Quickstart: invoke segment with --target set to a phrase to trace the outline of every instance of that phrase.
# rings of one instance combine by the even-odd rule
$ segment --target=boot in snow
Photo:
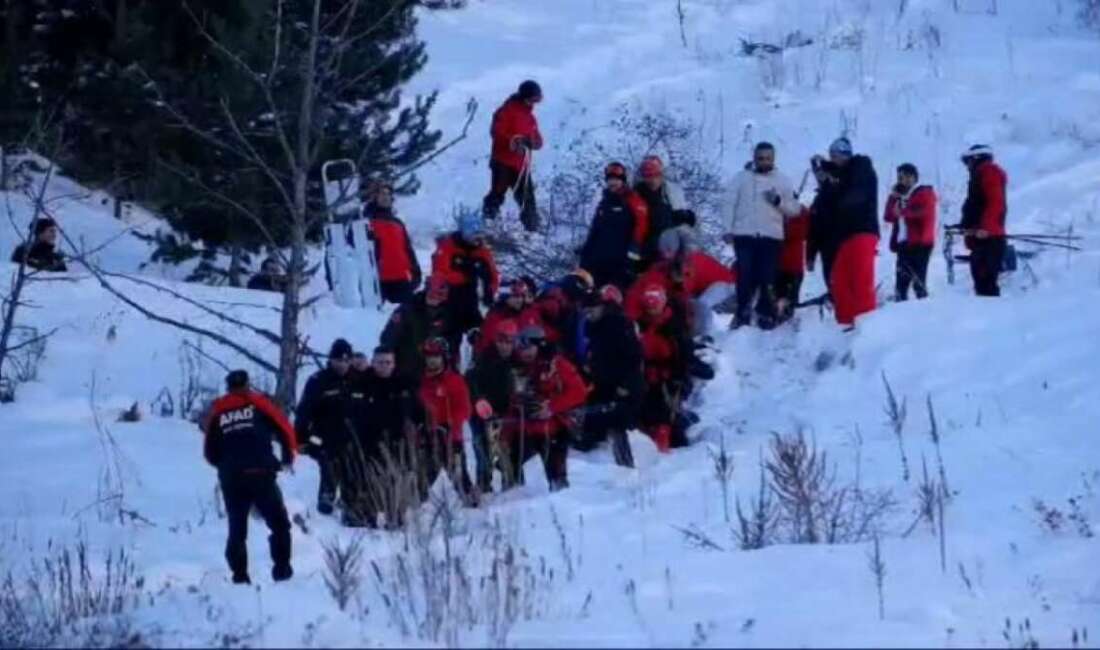
[[[290,564],[284,564],[282,565],[275,565],[272,570],[272,579],[277,582],[289,580],[293,575],[293,570]]]
[[[613,430],[608,433],[611,443],[613,454],[616,464],[623,467],[634,468],[634,461],[628,435],[625,431],[619,430]]]
[[[248,573],[234,573],[232,576],[232,584],[239,584],[250,585],[251,583]]]

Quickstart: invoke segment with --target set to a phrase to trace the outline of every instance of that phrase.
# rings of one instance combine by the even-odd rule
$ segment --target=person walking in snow
[[[915,165],[905,162],[897,168],[897,181],[887,200],[883,221],[891,225],[890,250],[896,254],[896,272],[895,295],[897,301],[907,301],[910,285],[919,300],[927,297],[927,271],[935,241],[937,195],[930,185],[918,185],[919,172]]]
[[[582,451],[590,450],[605,440],[611,440],[613,455],[620,466],[633,467],[633,459],[626,433],[637,426],[637,420],[646,386],[643,371],[643,354],[636,327],[623,311],[623,294],[613,285],[606,285],[588,298],[585,308],[586,333],[589,340],[588,355],[585,362],[585,372],[593,384],[588,399],[589,408],[584,420],[582,436],[574,445]]]
[[[508,319],[499,322],[493,329],[489,346],[479,350],[466,377],[474,412],[471,422],[475,455],[477,484],[482,493],[491,491],[491,481],[494,462],[489,429],[501,415],[506,414],[511,404],[516,362],[514,357],[519,329],[516,321]],[[482,340],[489,336],[485,334]]]
[[[47,217],[36,219],[33,225],[33,240],[29,245],[25,242],[18,245],[13,251],[11,261],[17,264],[23,263],[30,268],[38,271],[57,272],[66,272],[67,268],[63,257],[57,250],[57,243],[59,236],[59,229],[56,221]]]
[[[965,243],[970,252],[970,268],[976,295],[991,297],[1000,296],[999,278],[1007,245],[1005,225],[1007,212],[1007,176],[1004,170],[994,162],[992,148],[986,145],[973,145],[960,157],[970,173],[967,197],[962,207],[962,221],[956,226],[966,234]]]
[[[835,192],[831,206],[831,214],[821,215],[822,227],[828,231],[827,240],[838,243],[829,276],[829,290],[834,303],[837,322],[847,329],[853,328],[857,317],[876,308],[874,263],[879,234],[877,198],[878,194],[877,177],[870,157],[854,154],[850,141],[842,136],[832,143],[829,150],[830,165],[826,180],[831,192]],[[814,168],[822,167],[823,160],[815,159]],[[816,213],[812,218],[819,219]]]
[[[456,313],[450,306],[450,286],[442,275],[433,275],[428,278],[423,290],[415,295],[413,300],[397,308],[391,315],[380,336],[380,345],[394,350],[398,375],[411,385],[417,386],[423,374],[424,365],[420,347],[430,338],[441,337],[447,340],[451,349],[457,349],[463,334],[458,322]]]
[[[402,304],[411,300],[421,281],[421,269],[404,223],[396,214],[393,205],[394,198],[392,183],[375,179],[368,185],[367,200],[363,208],[363,216],[368,219],[373,238],[379,283],[383,300],[395,304]]]
[[[510,408],[503,416],[501,435],[510,458],[516,484],[524,484],[523,464],[536,455],[542,456],[546,477],[552,492],[568,487],[567,460],[570,432],[575,424],[571,412],[584,404],[587,389],[576,367],[556,350],[541,327],[531,326],[520,332],[515,356],[517,368]]]
[[[634,186],[634,191],[646,203],[649,220],[648,233],[642,247],[642,265],[647,268],[661,259],[658,244],[661,235],[669,229],[685,225],[691,227],[696,226],[696,216],[687,206],[683,190],[676,184],[666,179],[662,159],[654,154],[644,158],[638,170],[640,179]]]
[[[295,427],[303,442],[302,453],[311,456],[318,463],[320,475],[316,510],[322,514],[332,514],[338,493],[342,493],[344,502],[349,502],[350,483],[354,481],[356,456],[359,452],[357,442],[361,437],[356,425],[361,423],[357,415],[362,412],[363,393],[355,388],[356,374],[351,371],[352,347],[345,339],[337,339],[331,346],[326,367],[310,376],[305,385],[295,413]]]
[[[493,251],[486,241],[481,215],[475,212],[467,212],[460,216],[458,230],[437,240],[437,248],[432,257],[432,273],[445,279],[449,287],[449,306],[453,311],[457,326],[463,335],[480,326],[483,319],[480,309],[481,304],[487,308],[493,305],[500,281]]]
[[[463,378],[450,364],[451,355],[448,342],[439,336],[427,340],[422,347],[424,363],[424,373],[419,386],[418,395],[424,418],[424,430],[419,438],[421,470],[420,482],[422,497],[426,497],[428,489],[441,471],[446,471],[456,489],[468,496],[472,496],[472,488],[466,468],[464,448],[464,426],[473,413],[468,386]]]
[[[605,169],[606,186],[592,222],[585,242],[580,250],[580,266],[592,275],[596,287],[612,283],[624,292],[640,269],[642,259],[641,251],[649,234],[649,215],[645,201],[629,187],[626,168],[619,162],[611,162]]]
[[[775,147],[766,141],[755,145],[751,168],[739,172],[732,181],[725,197],[722,213],[727,220],[726,241],[732,244],[735,252],[738,281],[737,288],[737,308],[730,328],[751,324],[754,301],[758,325],[763,329],[774,327],[776,320],[773,282],[777,272],[780,249],[784,234],[784,219],[798,216],[801,210],[789,179],[775,168]]]
[[[225,504],[228,528],[225,556],[232,574],[232,581],[237,584],[250,584],[247,551],[248,516],[253,507],[261,514],[270,532],[270,550],[273,563],[272,577],[276,582],[292,578],[291,553],[291,525],[276,476],[280,468],[291,469],[295,460],[297,443],[294,429],[285,416],[265,395],[251,389],[248,374],[243,370],[234,370],[226,375],[227,394],[217,399],[202,422],[204,458],[218,470],[219,483]],[[281,452],[280,460],[272,454],[272,439],[278,442]]]
[[[525,80],[519,87],[494,113],[491,126],[492,146],[490,161],[491,187],[483,202],[484,219],[493,220],[497,218],[507,192],[512,189],[516,201],[520,208],[520,221],[528,232],[535,232],[539,226],[534,183],[531,177],[532,167],[532,152],[542,148],[543,141],[533,109],[543,98],[541,87],[534,80]]]

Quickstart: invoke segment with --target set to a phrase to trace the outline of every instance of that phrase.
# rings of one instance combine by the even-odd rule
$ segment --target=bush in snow
[[[42,556],[30,560],[23,571],[7,570],[0,585],[0,647],[48,647],[52,646],[93,647],[136,647],[147,644],[129,616],[145,594],[144,583],[129,552],[121,548],[110,552],[99,562],[91,557],[85,541],[81,539],[72,547],[50,545]]]
[[[338,538],[322,543],[325,563],[324,576],[325,586],[341,611],[345,611],[348,605],[357,594],[361,583],[361,573],[364,547],[363,549],[363,535],[354,535],[345,543]]]

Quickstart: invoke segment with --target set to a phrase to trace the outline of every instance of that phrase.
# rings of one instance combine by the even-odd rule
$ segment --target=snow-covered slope
[[[966,182],[956,154],[974,139],[992,140],[1012,179],[1009,222],[1016,231],[1075,228],[1087,252],[1072,256],[1047,251],[1008,280],[1003,300],[973,299],[964,279],[950,287],[940,257],[934,257],[930,301],[884,305],[846,339],[811,310],[776,332],[741,331],[718,336],[717,378],[702,391],[700,444],[659,458],[645,437],[633,438],[640,470],[620,470],[604,450],[570,456],[571,488],[550,496],[535,461],[528,486],[449,519],[450,534],[424,543],[413,534],[367,533],[358,595],[343,613],[325,589],[323,544],[348,542],[354,534],[312,511],[318,472],[307,458],[282,482],[295,526],[295,580],[277,586],[268,581],[264,526],[253,520],[250,547],[255,588],[230,587],[221,558],[226,522],[219,518],[214,473],[201,461],[199,433],[187,421],[150,415],[137,423],[114,422],[122,408],[152,402],[164,387],[177,398],[185,378],[184,334],[147,321],[77,272],[73,283],[34,284],[23,322],[44,330],[57,327],[36,381],[21,386],[17,403],[1,406],[0,568],[20,577],[47,548],[86,537],[96,558],[117,545],[131,550],[151,594],[132,615],[148,643],[180,645],[479,645],[872,646],[1022,646],[1031,634],[1042,645],[1069,645],[1075,629],[1100,635],[1100,575],[1097,540],[1068,518],[1054,533],[1034,507],[1036,498],[1068,515],[1072,496],[1094,531],[1100,520],[1100,445],[1096,441],[1100,264],[1094,220],[1099,202],[1100,74],[1082,64],[1100,56],[1100,40],[1075,28],[1071,3],[968,0],[911,0],[899,19],[897,2],[778,0],[685,0],[684,48],[672,0],[473,0],[464,12],[425,15],[422,25],[433,60],[417,84],[441,88],[440,124],[457,129],[466,97],[478,95],[483,108],[469,138],[424,173],[425,193],[403,205],[422,235],[444,227],[453,201],[478,202],[485,187],[488,113],[524,77],[539,77],[548,96],[539,110],[550,147],[538,160],[548,170],[569,138],[604,123],[619,103],[689,112],[726,144],[723,176],[739,167],[754,139],[768,138],[780,146],[780,162],[793,176],[849,122],[857,147],[875,156],[884,188],[894,164],[912,159],[942,191],[946,213],[956,212]],[[843,545],[776,545],[757,551],[737,551],[712,457],[724,442],[734,461],[730,506],[754,499],[770,435],[804,430],[835,465],[839,480],[891,491],[898,502],[880,537],[885,568],[882,621],[866,543]],[[945,572],[938,537],[922,522],[913,529],[922,457],[937,472],[926,406],[934,404],[952,498],[946,506]],[[382,314],[336,308],[324,299],[304,319],[311,344],[322,349],[338,334],[368,348],[382,325]],[[276,326],[275,298],[252,292],[166,284],[174,290],[262,326]],[[816,43],[787,53],[784,84],[763,89],[758,60],[736,56],[737,36],[776,42],[799,29]],[[146,287],[130,287],[142,303],[264,348],[262,343]],[[108,207],[85,203],[66,218],[103,242],[118,230]],[[911,477],[905,481],[898,440],[886,419],[883,374],[909,409],[902,439]],[[134,270],[145,250],[131,243],[116,257],[119,270]],[[862,32],[862,49],[831,49],[820,44]],[[217,388],[223,370],[206,358],[196,375]],[[230,366],[249,364],[204,343],[203,351]],[[121,489],[123,510],[141,515],[117,520],[119,503],[94,504]],[[888,284],[893,261],[882,255],[879,269]],[[836,358],[825,370],[814,366],[824,350]],[[448,557],[452,571],[423,568]],[[685,529],[714,545],[690,544]]]

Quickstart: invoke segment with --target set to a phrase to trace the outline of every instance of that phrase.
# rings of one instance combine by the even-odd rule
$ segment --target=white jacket
[[[758,236],[781,240],[784,236],[784,218],[797,216],[801,211],[801,206],[795,197],[792,184],[786,176],[774,169],[764,175],[750,170],[743,170],[734,177],[726,194],[721,212],[727,227],[727,232],[737,236]],[[781,197],[778,209],[763,197],[770,189]]]

